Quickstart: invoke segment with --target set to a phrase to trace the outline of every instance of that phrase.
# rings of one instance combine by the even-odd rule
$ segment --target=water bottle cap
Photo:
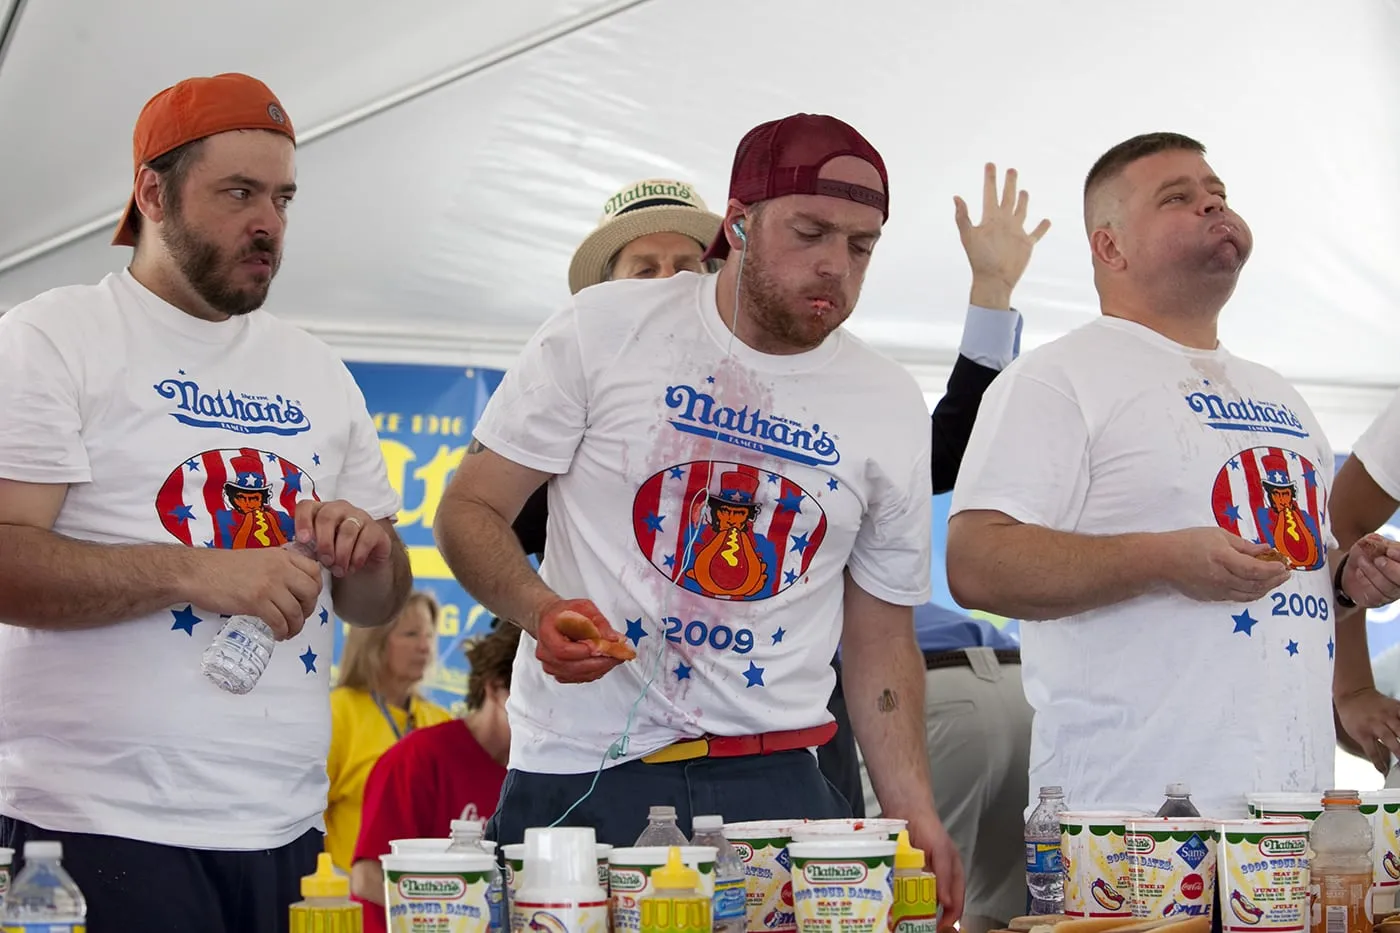
[[[1063,790],[1061,786],[1050,785],[1052,786],[1042,786],[1039,792],[1041,797],[1050,796],[1063,796]]]
[[[713,832],[722,830],[723,824],[723,818],[719,815],[703,815],[694,817],[692,821],[692,825],[695,832]]]
[[[676,818],[676,811],[674,806],[651,806],[649,812],[649,821],[666,820],[670,820],[674,821]]]
[[[450,824],[450,830],[453,835],[463,835],[481,837],[484,832],[484,826],[483,822],[474,820],[452,820]]]
[[[1185,797],[1190,795],[1189,785],[1185,783],[1174,783],[1167,785],[1166,796],[1173,797]]]
[[[698,890],[700,877],[696,870],[684,864],[680,847],[670,846],[666,864],[654,870],[650,878],[655,890]]]
[[[326,852],[318,853],[316,873],[301,878],[301,893],[304,898],[331,898],[348,899],[350,891],[349,879],[338,871],[333,864],[330,854]]]
[[[62,843],[57,841],[30,841],[25,843],[24,850],[24,861],[44,859],[62,859]]]

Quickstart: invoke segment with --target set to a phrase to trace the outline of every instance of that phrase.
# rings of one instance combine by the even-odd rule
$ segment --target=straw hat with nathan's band
[[[605,204],[598,226],[578,247],[570,264],[569,285],[572,294],[604,281],[608,265],[622,248],[638,238],[657,233],[675,233],[692,238],[704,249],[718,233],[723,218],[709,211],[691,184],[671,179],[649,179],[632,184],[615,193]]]
[[[280,102],[264,83],[245,74],[227,73],[211,77],[189,78],[158,93],[147,102],[137,120],[133,134],[134,179],[144,165],[191,142],[221,133],[238,130],[267,130],[285,135],[295,143],[295,133],[291,122]],[[136,246],[138,206],[132,196],[115,232],[112,245]]]

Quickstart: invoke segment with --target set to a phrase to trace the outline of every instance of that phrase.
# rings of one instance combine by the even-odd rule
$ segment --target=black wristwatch
[[[1355,608],[1358,604],[1346,594],[1343,588],[1342,581],[1345,568],[1350,554],[1343,557],[1339,563],[1334,579],[1334,593],[1337,604],[1344,608]]]

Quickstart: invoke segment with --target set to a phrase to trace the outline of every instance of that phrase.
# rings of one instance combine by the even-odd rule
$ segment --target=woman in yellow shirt
[[[338,685],[331,693],[332,734],[327,766],[330,786],[325,816],[327,849],[336,865],[349,873],[360,826],[365,783],[374,764],[385,751],[414,728],[430,726],[452,719],[450,712],[418,696],[417,688],[434,658],[439,607],[430,593],[414,592],[397,618],[391,624],[375,628],[350,628],[343,648]]]

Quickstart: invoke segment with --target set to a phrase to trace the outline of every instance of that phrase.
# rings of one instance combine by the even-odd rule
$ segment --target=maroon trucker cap
[[[884,162],[877,150],[855,129],[839,119],[826,115],[800,113],[759,125],[745,135],[737,148],[731,175],[729,198],[747,205],[774,198],[797,194],[820,195],[844,198],[878,208],[888,221],[888,178]],[[817,178],[827,161],[842,156],[855,156],[872,164],[878,172],[885,190],[881,192],[859,185]],[[705,254],[705,259],[723,259],[729,254],[729,245],[722,228]]]

